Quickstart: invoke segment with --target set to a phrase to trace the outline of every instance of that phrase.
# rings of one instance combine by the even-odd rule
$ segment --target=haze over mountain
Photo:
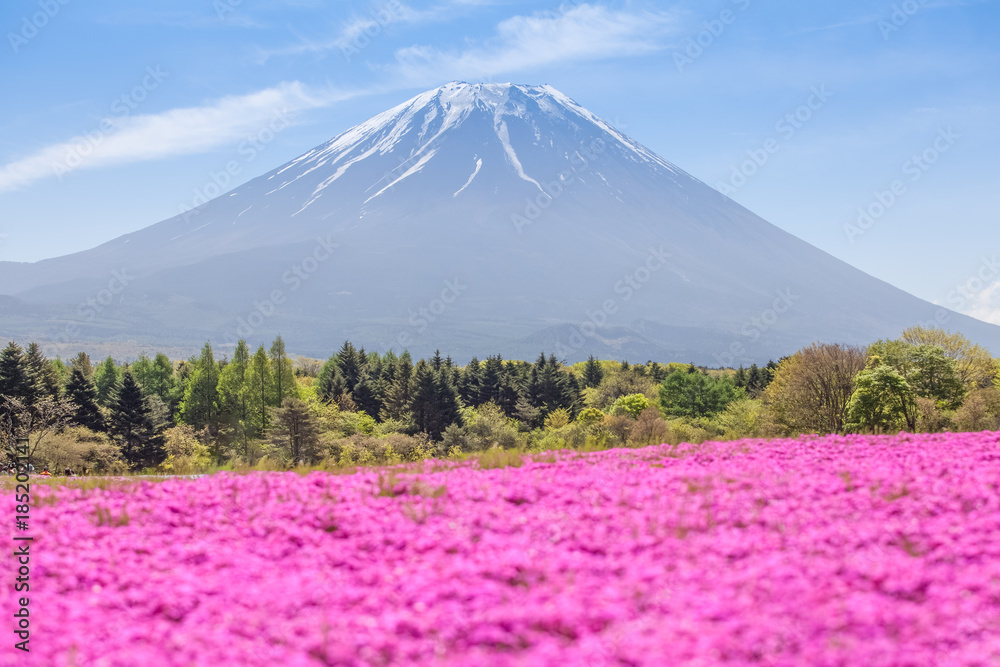
[[[932,305],[872,277],[773,226],[639,144],[552,87],[453,83],[424,93],[353,128],[284,165],[186,213],[80,253],[29,264],[0,263],[0,336],[43,341],[133,340],[148,344],[197,347],[207,339],[223,349],[241,336],[256,345],[280,332],[293,352],[326,357],[346,338],[371,350],[404,349],[423,356],[438,348],[461,361],[498,352],[507,357],[532,358],[544,349],[572,362],[588,356],[735,364],[768,361],[814,341],[866,343],[916,324],[943,325],[1000,352],[1000,328]]]

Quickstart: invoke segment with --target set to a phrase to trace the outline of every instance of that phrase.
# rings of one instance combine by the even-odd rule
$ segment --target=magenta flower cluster
[[[516,467],[480,471],[473,462],[415,474],[370,471],[352,475],[263,473],[141,483],[114,491],[60,489],[45,496],[39,488],[32,511],[31,659],[5,645],[2,664],[142,666],[235,665],[287,666],[354,665],[636,666],[703,665],[1000,665],[1000,433],[969,434],[824,437],[657,447],[546,457]],[[1,609],[15,609],[15,593],[5,585]],[[13,516],[13,494],[7,494],[5,516]]]

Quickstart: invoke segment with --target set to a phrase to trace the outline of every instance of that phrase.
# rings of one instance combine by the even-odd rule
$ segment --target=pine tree
[[[298,398],[298,387],[295,381],[293,365],[286,352],[285,343],[279,334],[270,347],[270,356],[275,389],[275,401],[277,405],[282,405],[285,398]]]
[[[457,385],[461,399],[465,405],[474,407],[479,405],[479,396],[481,389],[481,362],[474,356],[460,374]]]
[[[249,350],[245,340],[240,339],[234,351],[233,359],[221,370],[218,385],[220,420],[228,424],[234,429],[237,438],[243,441],[245,454],[248,450],[250,437],[254,435],[250,421],[249,398],[249,389],[247,381],[250,358]]]
[[[743,366],[740,365],[734,376],[734,383],[736,387],[743,388],[747,388],[747,373]]]
[[[155,466],[164,460],[166,456],[162,438],[153,425],[151,412],[141,388],[130,371],[126,369],[112,396],[108,421],[109,431],[119,443],[124,458],[133,469]]]
[[[89,355],[84,352],[80,352],[71,361],[71,369],[79,369],[85,376],[92,379],[94,372]]]
[[[360,380],[362,369],[365,361],[359,353],[349,341],[345,341],[342,347],[335,356],[337,366],[346,384],[348,392],[353,392],[355,386]]]
[[[372,379],[367,372],[364,372],[351,395],[351,397],[359,410],[377,419],[380,419],[382,405],[382,401],[378,391],[377,381]]]
[[[392,384],[388,386],[383,409],[383,419],[391,419],[406,421],[410,418],[410,403],[411,399],[410,390],[413,373],[413,366],[409,352],[404,352],[396,363],[393,373],[394,377]]]
[[[25,356],[21,347],[14,342],[10,342],[0,353],[0,422],[10,419],[14,428],[19,427],[21,421],[17,416],[18,412],[10,405],[6,399],[12,399],[22,401],[27,408],[33,404],[35,393],[32,380]]]
[[[70,379],[66,389],[66,397],[75,408],[72,418],[73,423],[100,432],[105,430],[106,424],[97,402],[97,390],[92,379],[86,376],[80,368],[73,368]]]
[[[261,434],[265,432],[270,423],[267,407],[273,406],[274,398],[274,385],[269,358],[262,344],[251,359],[246,378],[249,419],[255,433]]]
[[[274,425],[271,435],[272,442],[286,451],[291,462],[295,463],[300,461],[310,464],[318,457],[320,450],[319,427],[316,419],[305,402],[297,398],[287,398],[281,408],[273,409],[273,421]]]
[[[442,367],[436,370],[433,366],[422,359],[415,368],[412,382],[410,407],[416,428],[434,440],[440,440],[442,433],[452,423],[460,423],[459,401],[456,389],[450,382],[450,374],[446,373]]]
[[[26,356],[21,347],[12,341],[0,353],[0,397],[20,399],[30,404],[35,393],[31,375]]]
[[[219,407],[218,386],[220,371],[215,361],[213,351],[210,343],[206,342],[192,374],[185,389],[184,397],[180,405],[180,413],[184,422],[199,430],[207,426],[213,433],[217,431],[219,418]]]
[[[98,395],[98,402],[104,406],[108,406],[113,398],[114,391],[121,377],[121,372],[110,355],[95,369],[94,377]]]
[[[585,387],[597,387],[603,379],[604,373],[599,361],[592,355],[590,355],[584,367],[583,374],[583,379]]]
[[[757,395],[763,390],[763,384],[761,376],[761,372],[756,363],[753,363],[746,374],[745,385],[746,390],[752,397]]]
[[[61,392],[59,378],[50,361],[45,357],[37,343],[30,343],[25,355],[25,360],[34,393],[33,402],[45,398],[58,399]]]

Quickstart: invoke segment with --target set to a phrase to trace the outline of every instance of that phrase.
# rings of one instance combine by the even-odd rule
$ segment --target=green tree
[[[392,382],[388,387],[383,405],[383,421],[389,419],[407,422],[411,420],[410,404],[411,400],[410,391],[413,378],[413,366],[410,354],[405,351],[399,358],[395,365]]]
[[[626,415],[634,419],[638,419],[640,414],[649,406],[649,401],[644,394],[632,394],[620,397],[611,405],[610,414],[615,415]]]
[[[912,431],[915,427],[917,410],[914,400],[914,393],[904,377],[892,367],[881,363],[879,357],[875,356],[869,359],[865,369],[858,374],[855,380],[856,388],[847,406],[847,428],[854,431],[871,430],[882,432],[898,432],[905,423]]]
[[[28,347],[25,356],[25,362],[36,400],[44,396],[54,399],[58,399],[61,393],[59,378],[51,362],[45,357],[37,343],[31,342]]]
[[[94,372],[89,355],[84,352],[80,352],[70,361],[70,369],[79,369],[87,378],[93,378]]]
[[[169,404],[175,391],[174,382],[174,368],[169,358],[163,353],[156,354],[154,359],[150,359],[144,352],[130,367],[135,378],[147,395],[155,395],[165,402]]]
[[[600,363],[593,355],[590,355],[583,369],[583,383],[585,387],[595,387],[599,386],[604,376],[604,373]]]
[[[180,407],[180,413],[183,421],[197,430],[207,427],[214,433],[218,430],[219,414],[219,405],[218,386],[220,371],[215,361],[213,351],[210,343],[206,342],[199,358],[195,364],[195,368],[188,381]]]
[[[164,460],[166,455],[161,434],[157,432],[153,424],[151,412],[141,388],[130,371],[126,369],[112,396],[108,420],[109,432],[117,441],[121,448],[123,457],[133,469],[155,466]]]
[[[277,405],[282,405],[285,398],[298,398],[298,386],[295,381],[293,364],[287,355],[285,344],[282,338],[279,334],[270,347],[270,356],[272,367],[272,375],[274,379],[274,400]]]
[[[461,419],[457,391],[450,381],[450,377],[442,363],[436,369],[422,359],[415,368],[412,382],[410,408],[416,428],[434,440],[440,440],[444,430],[453,422],[461,426]]]
[[[716,378],[690,369],[688,372],[672,372],[660,386],[659,393],[661,412],[667,417],[710,417],[723,411],[729,403],[745,397],[745,391],[741,388],[736,387],[731,378],[725,377]]]
[[[97,390],[92,379],[86,376],[80,368],[74,368],[71,373],[71,377],[66,389],[66,398],[74,408],[71,422],[98,432],[106,430],[106,424],[97,402]]]
[[[0,397],[20,399],[28,403],[32,402],[35,394],[35,390],[25,354],[21,347],[12,341],[0,353]]]
[[[274,405],[274,384],[268,355],[262,344],[252,357],[246,374],[247,402],[250,422],[255,433],[261,434],[265,432],[270,422],[267,408]]]
[[[273,410],[273,427],[271,437],[273,443],[283,449],[292,463],[302,461],[308,464],[314,462],[321,452],[318,421],[305,402],[297,398],[286,398],[281,407]]]
[[[103,406],[107,406],[111,403],[115,389],[122,376],[121,371],[115,363],[112,357],[109,356],[95,368],[95,382],[98,394],[98,402]]]
[[[240,339],[234,351],[233,358],[220,372],[218,387],[220,419],[234,429],[236,439],[242,441],[245,455],[249,450],[249,440],[256,435],[253,430],[250,409],[250,388],[248,384],[248,371],[251,360],[246,340]]]
[[[865,366],[865,353],[857,347],[834,344],[814,344],[783,360],[762,395],[769,421],[788,433],[838,433],[844,430],[847,405],[854,392],[854,379]]]

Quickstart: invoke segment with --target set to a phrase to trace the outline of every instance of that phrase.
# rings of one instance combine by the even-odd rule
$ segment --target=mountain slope
[[[497,352],[531,358],[544,348],[573,361],[589,354],[736,363],[767,360],[819,339],[863,343],[939,317],[948,326],[1000,351],[1000,328],[942,310],[875,279],[776,228],[627,137],[552,87],[453,83],[425,93],[372,118],[282,166],[194,210],[81,253],[30,264],[0,263],[0,292],[19,299],[19,320],[0,314],[0,333],[23,336],[25,304],[63,313],[62,330],[77,324],[80,339],[129,336],[149,343],[197,345],[205,339],[232,344],[240,335],[259,342],[280,331],[294,350],[324,356],[347,336],[370,349],[407,348],[420,355],[439,347],[460,358]],[[126,285],[114,292],[112,271],[125,272]]]

